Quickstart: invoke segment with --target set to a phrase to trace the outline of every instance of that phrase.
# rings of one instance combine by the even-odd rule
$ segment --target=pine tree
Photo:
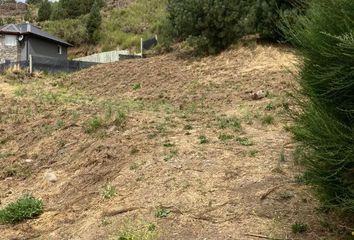
[[[51,14],[52,10],[51,3],[47,0],[43,0],[41,4],[40,5],[38,12],[38,21],[45,21],[50,19]]]
[[[95,41],[96,43],[98,39],[97,34],[102,21],[102,18],[100,12],[100,5],[98,1],[95,1],[95,2],[92,7],[90,13],[86,28],[89,36],[90,41],[94,43]]]

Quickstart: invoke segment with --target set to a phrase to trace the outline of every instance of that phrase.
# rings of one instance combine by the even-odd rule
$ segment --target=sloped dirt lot
[[[199,59],[186,59],[174,54],[98,66],[70,75],[24,77],[3,75],[0,81],[0,189],[1,208],[28,192],[43,200],[45,204],[44,213],[37,218],[15,225],[0,225],[1,239],[114,239],[131,234],[139,239],[193,239],[197,240],[254,239],[265,237],[272,239],[339,239],[337,228],[329,227],[324,213],[316,211],[317,203],[301,180],[301,168],[295,164],[296,146],[287,130],[292,123],[285,110],[293,106],[287,93],[293,91],[294,83],[293,66],[296,60],[290,50],[268,46],[259,46],[252,48],[232,49],[218,56]],[[295,223],[308,225],[306,233],[292,233],[292,227]]]

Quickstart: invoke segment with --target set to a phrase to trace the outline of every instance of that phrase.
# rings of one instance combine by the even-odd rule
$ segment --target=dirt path
[[[29,191],[45,201],[45,212],[37,219],[13,226],[0,225],[1,239],[114,239],[120,234],[127,233],[147,235],[159,234],[159,239],[194,239],[198,240],[257,239],[256,235],[279,239],[338,239],[318,223],[322,216],[315,213],[316,202],[303,185],[299,184],[300,169],[294,163],[293,154],[295,147],[287,128],[290,122],[284,109],[291,104],[286,92],[292,90],[293,76],[289,71],[295,61],[293,54],[286,49],[262,46],[250,49],[231,50],[215,57],[193,60],[185,60],[172,54],[143,60],[129,61],[95,67],[70,76],[41,78],[25,84],[13,84],[10,88],[21,89],[17,95],[5,94],[7,98],[0,98],[1,109],[0,128],[0,175],[1,207]],[[294,223],[308,224],[309,228],[306,234],[294,234],[291,229]],[[54,183],[48,182],[45,177],[47,172],[53,172],[59,179]],[[261,90],[266,93],[264,99],[252,100],[252,94]]]

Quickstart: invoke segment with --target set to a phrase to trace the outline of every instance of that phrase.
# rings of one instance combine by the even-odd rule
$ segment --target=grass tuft
[[[42,200],[37,199],[33,197],[34,196],[28,194],[20,198],[16,201],[12,203],[11,203],[4,208],[0,210],[0,223],[3,224],[15,224],[27,219],[31,219],[36,217],[40,215],[43,211],[43,204]]]
[[[308,230],[308,226],[306,224],[299,222],[297,222],[293,224],[292,227],[292,232],[296,234],[300,233],[304,233]]]

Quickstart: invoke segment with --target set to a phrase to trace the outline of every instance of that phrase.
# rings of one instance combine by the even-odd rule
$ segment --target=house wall
[[[0,35],[0,62],[5,62],[5,60],[15,61],[19,61],[21,57],[20,58],[21,52],[21,48],[20,50],[19,44],[16,46],[5,46],[4,41],[5,35]]]
[[[43,39],[32,36],[28,36],[28,54],[31,55],[41,57],[46,57],[55,58],[61,60],[66,60],[67,58],[67,47],[62,45],[62,54],[58,54],[58,45],[61,45],[60,44]],[[21,50],[21,56],[26,56],[26,53],[23,51],[27,51],[26,46],[23,46]]]

